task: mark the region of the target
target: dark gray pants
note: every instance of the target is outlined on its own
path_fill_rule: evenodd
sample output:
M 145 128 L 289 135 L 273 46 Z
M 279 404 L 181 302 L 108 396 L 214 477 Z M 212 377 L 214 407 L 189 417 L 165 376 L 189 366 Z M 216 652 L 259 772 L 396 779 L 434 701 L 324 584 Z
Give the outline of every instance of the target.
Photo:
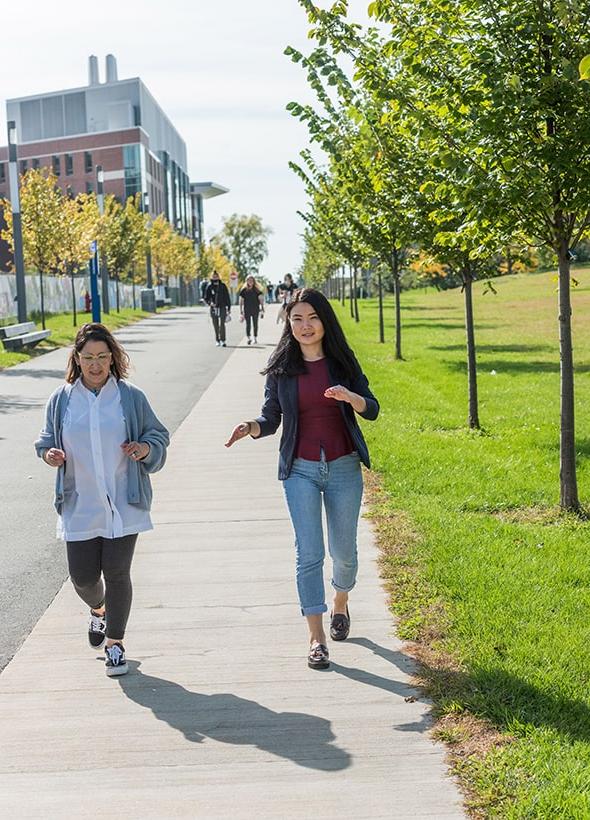
M 226 310 L 224 306 L 220 308 L 211 308 L 211 316 L 217 341 L 226 342 Z
M 252 334 L 251 333 L 251 325 L 253 329 L 253 336 L 256 337 L 258 336 L 258 329 L 259 313 L 258 311 L 255 313 L 251 313 L 245 312 L 246 329 L 246 333 L 249 338 Z
M 138 534 L 132 534 L 120 538 L 110 539 L 99 537 L 88 540 L 67 542 L 67 555 L 69 571 L 72 582 L 79 597 L 91 608 L 98 609 L 104 604 L 106 608 L 107 637 L 113 639 L 123 639 L 130 611 L 132 599 L 132 589 L 130 570 Z

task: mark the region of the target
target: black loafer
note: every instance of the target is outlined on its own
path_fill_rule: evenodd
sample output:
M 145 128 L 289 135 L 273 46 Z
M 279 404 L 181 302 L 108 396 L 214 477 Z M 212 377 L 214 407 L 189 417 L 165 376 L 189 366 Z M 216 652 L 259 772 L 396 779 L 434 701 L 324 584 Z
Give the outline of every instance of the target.
M 315 643 L 310 649 L 308 655 L 308 666 L 313 669 L 325 669 L 329 667 L 329 654 L 328 649 L 324 644 Z
M 339 614 L 331 615 L 330 634 L 331 638 L 335 641 L 343 641 L 348 637 L 350 630 L 350 614 L 347 606 L 347 615 Z

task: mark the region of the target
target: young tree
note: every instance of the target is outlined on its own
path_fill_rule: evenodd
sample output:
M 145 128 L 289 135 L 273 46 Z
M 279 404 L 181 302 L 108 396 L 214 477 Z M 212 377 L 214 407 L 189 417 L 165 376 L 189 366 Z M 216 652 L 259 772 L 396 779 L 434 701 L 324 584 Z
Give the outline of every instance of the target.
M 38 271 L 40 279 L 41 311 L 42 325 L 45 330 L 45 316 L 43 274 L 59 269 L 60 259 L 59 249 L 62 242 L 63 221 L 62 216 L 63 196 L 57 185 L 57 178 L 48 168 L 28 170 L 21 178 L 20 196 L 24 261 L 26 268 Z M 1 233 L 13 253 L 12 220 L 12 213 L 9 202 L 4 201 L 4 217 L 7 228 Z
M 230 260 L 242 280 L 249 275 L 257 275 L 261 264 L 268 253 L 268 239 L 272 232 L 271 228 L 263 225 L 262 219 L 257 215 L 242 215 L 234 214 L 223 219 L 223 227 L 219 234 L 213 238 L 213 244 L 220 247 L 225 257 Z
M 199 257 L 197 261 L 197 272 L 199 277 L 204 280 L 209 279 L 214 270 L 218 272 L 221 279 L 228 285 L 230 281 L 230 274 L 233 269 L 231 261 L 225 256 L 222 250 L 219 246 L 212 242 L 208 244 L 202 243 L 200 250 Z
M 92 255 L 91 244 L 96 237 L 100 217 L 95 194 L 81 194 L 74 199 L 67 197 L 63 198 L 61 211 L 60 244 L 58 251 L 60 260 L 59 269 L 71 279 L 73 326 L 77 325 L 75 284 L 75 273 L 87 264 Z
M 105 198 L 104 211 L 101 221 L 100 232 L 100 243 L 106 257 L 106 263 L 109 273 L 116 281 L 116 310 L 120 311 L 119 281 L 129 276 L 135 262 L 141 254 L 144 237 L 144 217 L 139 208 L 139 195 L 128 198 L 124 207 L 113 196 L 109 195 Z

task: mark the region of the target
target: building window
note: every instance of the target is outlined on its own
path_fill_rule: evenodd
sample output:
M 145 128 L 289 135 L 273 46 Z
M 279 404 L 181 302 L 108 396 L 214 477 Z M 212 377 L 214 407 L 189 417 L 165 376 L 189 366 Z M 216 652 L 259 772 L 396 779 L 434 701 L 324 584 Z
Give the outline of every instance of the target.
M 32 168 L 36 170 L 37 169 L 39 169 L 40 165 L 40 161 L 38 158 L 34 158 L 33 160 L 32 158 Z
M 20 161 L 20 173 L 24 175 L 27 171 L 28 167 L 28 161 L 25 159 Z
M 92 194 L 93 192 L 93 187 L 92 183 L 88 182 L 86 182 L 86 193 L 88 194 Z
M 4 182 L 6 178 L 5 162 L 0 162 L 0 182 Z
M 65 164 L 65 171 L 66 175 L 73 175 L 73 154 L 64 154 Z
M 89 152 L 85 152 L 84 157 L 84 167 L 85 173 L 92 173 L 93 169 L 92 154 Z
M 137 144 L 123 146 L 124 173 L 125 177 L 125 201 L 137 193 L 143 193 L 142 188 L 142 179 L 140 153 L 140 146 Z
M 61 172 L 61 164 L 60 157 L 56 155 L 52 156 L 52 169 L 53 173 L 57 176 L 60 176 Z

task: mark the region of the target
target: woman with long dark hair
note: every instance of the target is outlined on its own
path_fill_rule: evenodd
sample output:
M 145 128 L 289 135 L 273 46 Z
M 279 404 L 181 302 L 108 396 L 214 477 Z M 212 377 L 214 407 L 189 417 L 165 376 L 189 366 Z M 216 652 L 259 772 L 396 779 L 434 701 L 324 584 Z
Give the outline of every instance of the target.
M 104 644 L 106 676 L 124 675 L 128 670 L 123 643 L 132 597 L 130 570 L 138 533 L 152 529 L 150 510 L 152 495 L 149 474 L 164 467 L 169 433 L 156 416 L 143 392 L 126 380 L 130 358 L 104 324 L 90 323 L 80 327 L 69 357 L 64 384 L 54 392 L 47 403 L 44 428 L 35 444 L 38 455 L 50 466 L 56 468 L 55 506 L 58 514 L 58 536 L 66 542 L 69 573 L 76 592 L 90 609 L 88 639 L 91 649 L 98 651 Z
M 247 345 L 251 344 L 253 334 L 254 340 L 254 344 L 257 344 L 259 316 L 264 318 L 264 298 L 262 290 L 259 287 L 254 276 L 247 276 L 245 285 L 239 293 L 240 316 L 240 320 L 246 322 Z
M 358 565 L 356 536 L 363 488 L 361 462 L 370 467 L 368 450 L 356 418 L 357 414 L 368 420 L 377 419 L 379 405 L 345 336 L 331 305 L 322 293 L 314 289 L 305 288 L 296 292 L 293 299 L 286 307 L 285 329 L 264 371 L 266 378 L 264 403 L 259 418 L 237 424 L 226 444 L 227 448 L 248 435 L 257 439 L 275 433 L 282 421 L 283 426 L 279 457 L 279 479 L 283 481 L 285 495 L 296 538 L 296 578 L 302 614 L 307 618 L 310 637 L 308 664 L 313 670 L 329 667 L 329 655 L 322 614 L 327 611 L 323 576 L 324 546 L 322 527 L 322 500 L 326 512 L 329 550 L 333 565 L 332 584 L 334 591 L 330 628 L 331 639 L 338 641 L 347 639 L 350 629 L 349 593 L 355 585 Z

